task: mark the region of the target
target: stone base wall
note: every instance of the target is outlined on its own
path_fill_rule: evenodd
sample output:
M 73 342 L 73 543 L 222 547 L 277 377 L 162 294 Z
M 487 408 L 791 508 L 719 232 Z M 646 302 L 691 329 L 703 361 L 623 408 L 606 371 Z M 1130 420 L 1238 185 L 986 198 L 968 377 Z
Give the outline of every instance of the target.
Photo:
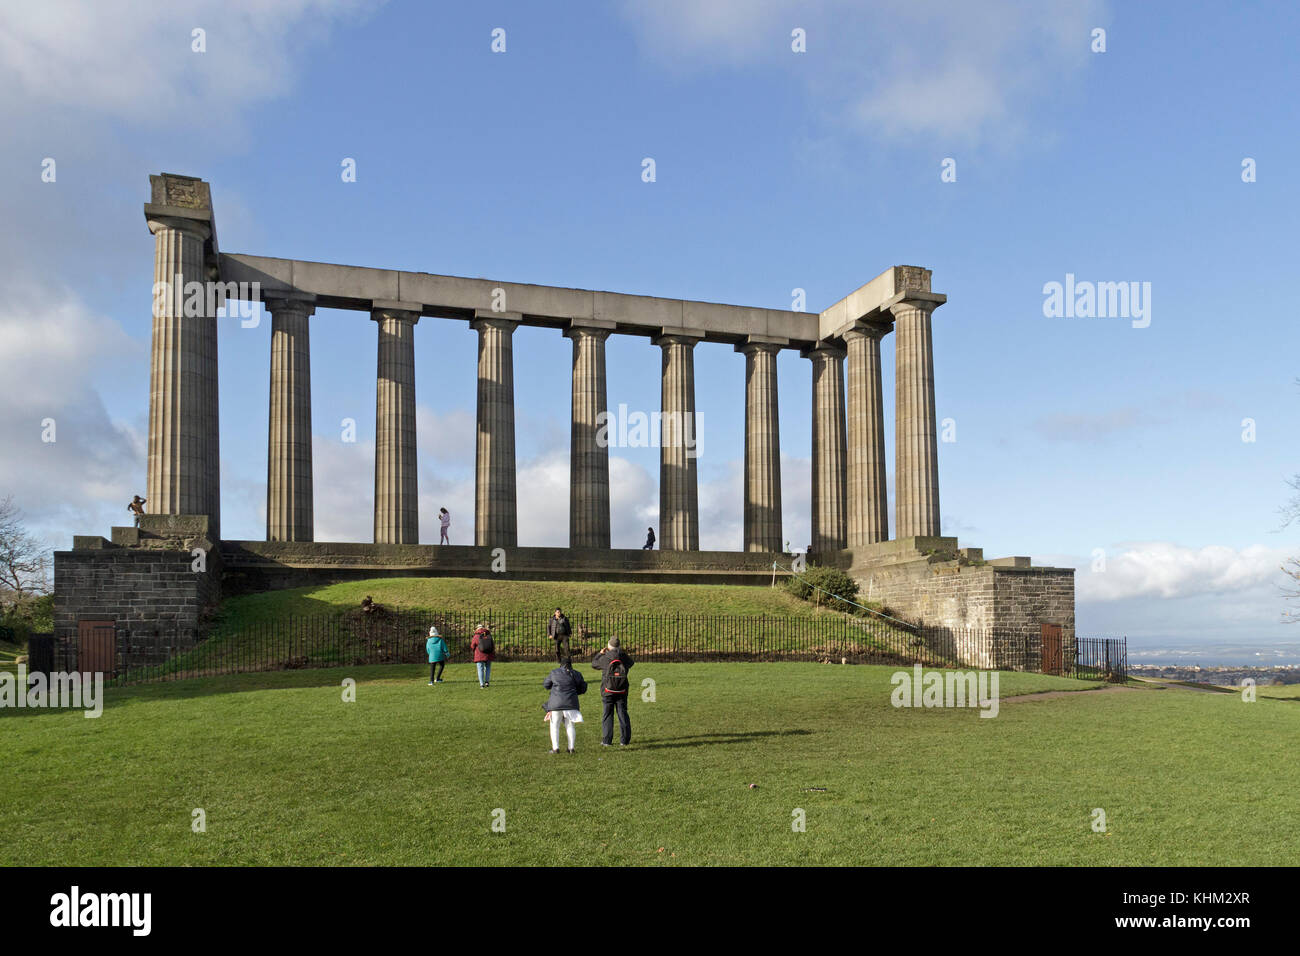
M 118 658 L 142 658 L 157 653 L 142 651 L 135 639 L 143 636 L 168 638 L 181 648 L 194 645 L 204 618 L 218 606 L 222 595 L 220 554 L 207 536 L 207 522 L 204 516 L 145 516 L 139 528 L 114 528 L 112 541 L 97 536 L 76 536 L 73 550 L 54 553 L 54 628 L 56 669 L 76 669 L 80 621 L 110 621 L 114 623 Z M 206 570 L 195 570 L 195 549 L 204 550 Z M 136 662 L 158 663 L 163 661 L 149 659 Z
M 454 576 L 506 580 L 599 581 L 658 583 L 770 585 L 773 560 L 788 568 L 791 556 L 759 552 L 604 550 L 534 547 L 516 547 L 498 550 L 490 547 L 301 542 L 225 541 L 221 543 L 224 593 L 233 594 L 307 586 L 378 577 Z
M 996 667 L 1013 660 L 1033 670 L 1041 663 L 1041 625 L 1060 625 L 1064 656 L 1073 659 L 1075 637 L 1074 568 L 1033 567 L 1028 558 L 1018 557 L 984 560 L 981 549 L 957 547 L 956 539 L 935 537 L 886 542 L 853 552 L 847 571 L 859 585 L 861 598 L 881 602 L 896 616 L 940 632 L 938 636 L 948 647 L 955 644 L 964 663 L 981 667 Z

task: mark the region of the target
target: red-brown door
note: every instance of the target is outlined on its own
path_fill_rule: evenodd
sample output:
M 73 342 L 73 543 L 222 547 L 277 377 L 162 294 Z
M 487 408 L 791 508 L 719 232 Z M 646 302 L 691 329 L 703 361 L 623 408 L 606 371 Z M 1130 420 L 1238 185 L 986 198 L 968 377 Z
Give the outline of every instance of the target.
M 115 635 L 115 621 L 95 621 L 81 620 L 79 624 L 78 669 L 84 673 L 102 673 L 110 677 L 115 669 L 116 646 Z
M 1062 629 L 1060 625 L 1048 624 L 1041 624 L 1041 670 L 1042 674 L 1060 675 L 1062 671 Z

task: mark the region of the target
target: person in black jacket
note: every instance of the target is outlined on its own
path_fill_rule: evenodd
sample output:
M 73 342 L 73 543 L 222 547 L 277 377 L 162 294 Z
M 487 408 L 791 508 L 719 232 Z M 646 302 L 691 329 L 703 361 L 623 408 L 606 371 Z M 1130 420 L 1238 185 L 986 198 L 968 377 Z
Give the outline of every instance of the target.
M 563 663 L 566 658 L 571 658 L 569 638 L 571 634 L 571 627 L 568 618 L 562 613 L 561 609 L 557 607 L 548 621 L 547 628 L 548 637 L 555 643 L 556 656 L 557 662 Z
M 578 697 L 586 692 L 587 684 L 583 676 L 573 670 L 571 658 L 566 657 L 557 668 L 553 669 L 544 681 L 544 687 L 551 691 L 545 707 L 546 717 L 550 723 L 551 753 L 559 753 L 559 726 L 564 725 L 568 746 L 568 753 L 574 753 L 576 737 L 576 724 L 584 721 L 579 709 Z
M 631 730 L 627 707 L 627 700 L 630 686 L 627 674 L 633 665 L 632 657 L 620 648 L 619 637 L 611 637 L 606 649 L 597 654 L 592 663 L 593 668 L 602 671 L 601 695 L 603 708 L 602 717 L 602 746 L 610 746 L 612 742 L 614 717 L 617 713 L 620 727 L 620 746 L 627 746 L 631 740 Z
M 653 550 L 655 543 L 655 536 L 653 528 L 648 528 L 646 541 L 642 549 L 643 550 Z

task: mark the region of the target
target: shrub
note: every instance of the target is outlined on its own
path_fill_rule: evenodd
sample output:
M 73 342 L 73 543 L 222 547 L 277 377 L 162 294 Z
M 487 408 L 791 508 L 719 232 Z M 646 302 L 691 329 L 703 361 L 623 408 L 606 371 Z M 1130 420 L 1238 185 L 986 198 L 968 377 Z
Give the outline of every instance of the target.
M 818 605 L 824 605 L 840 611 L 854 612 L 856 606 L 850 602 L 856 599 L 860 587 L 844 571 L 834 568 L 811 565 L 798 577 L 792 576 L 786 580 L 786 587 L 794 596 Z

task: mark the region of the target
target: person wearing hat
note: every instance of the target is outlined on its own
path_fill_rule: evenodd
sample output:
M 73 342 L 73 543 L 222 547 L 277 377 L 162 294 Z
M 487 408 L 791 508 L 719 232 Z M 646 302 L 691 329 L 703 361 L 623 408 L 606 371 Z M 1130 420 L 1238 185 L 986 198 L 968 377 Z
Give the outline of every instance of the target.
M 620 746 L 627 746 L 631 740 L 631 730 L 627 707 L 627 700 L 630 686 L 627 674 L 633 665 L 632 657 L 620 648 L 620 639 L 616 636 L 610 638 L 606 648 L 596 655 L 592 662 L 592 668 L 602 671 L 601 693 L 603 709 L 602 716 L 602 746 L 610 746 L 612 742 L 615 713 L 620 726 Z
M 431 666 L 429 686 L 442 682 L 442 673 L 445 667 L 445 663 L 448 658 L 448 650 L 445 640 L 440 634 L 436 626 L 431 626 L 426 644 L 429 662 Z
M 490 627 L 485 623 L 479 623 L 476 628 L 471 638 L 471 647 L 481 689 L 490 686 L 491 665 L 495 657 L 495 646 Z

